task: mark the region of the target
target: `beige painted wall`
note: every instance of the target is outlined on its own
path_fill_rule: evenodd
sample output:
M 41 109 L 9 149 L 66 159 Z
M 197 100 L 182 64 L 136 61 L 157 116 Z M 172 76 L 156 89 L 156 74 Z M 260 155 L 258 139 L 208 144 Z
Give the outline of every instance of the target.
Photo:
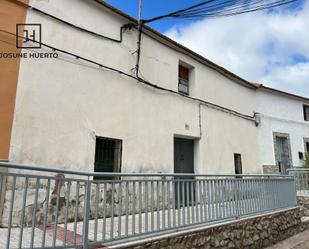
M 233 173 L 234 165 L 233 153 L 242 153 L 244 172 L 258 173 L 259 169 L 257 156 L 256 128 L 253 122 L 205 107 L 201 108 L 202 137 L 198 140 L 200 136 L 199 119 L 199 104 L 191 100 L 147 87 L 133 80 L 64 55 L 60 54 L 58 59 L 28 59 L 22 60 L 19 78 L 19 83 L 10 156 L 10 161 L 93 171 L 95 136 L 123 139 L 122 171 L 137 172 L 173 172 L 173 136 L 181 136 L 195 138 L 195 172 L 222 173 Z M 184 55 L 174 51 L 144 35 L 141 62 L 141 72 L 145 78 L 167 88 L 177 90 L 177 71 L 179 59 L 194 67 L 191 96 L 202 98 L 247 114 L 252 115 L 255 107 L 254 90 L 239 85 Z M 128 72 L 134 67 L 135 58 L 132 54 L 136 48 L 136 31 L 127 31 L 124 35 L 124 43 L 118 44 L 92 36 L 73 29 L 29 10 L 27 22 L 42 23 L 42 41 L 54 46 Z M 32 5 L 88 29 L 113 37 L 119 37 L 119 27 L 127 21 L 111 14 L 92 1 L 68 0 L 64 1 L 30 1 Z

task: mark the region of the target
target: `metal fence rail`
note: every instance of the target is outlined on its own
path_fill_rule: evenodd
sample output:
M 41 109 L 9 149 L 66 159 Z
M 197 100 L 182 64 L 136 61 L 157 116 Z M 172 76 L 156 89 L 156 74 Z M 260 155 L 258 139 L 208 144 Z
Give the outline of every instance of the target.
M 68 170 L 51 169 L 4 163 L 0 163 L 1 167 L 8 169 L 6 173 L 0 173 L 0 199 L 4 203 L 1 223 L 0 234 L 5 241 L 0 248 L 54 248 L 58 247 L 75 248 L 79 246 L 88 247 L 116 241 L 161 233 L 168 233 L 180 229 L 267 211 L 296 206 L 295 186 L 293 178 L 288 176 L 242 175 L 154 174 L 116 174 L 76 172 Z
M 294 177 L 295 181 L 296 188 L 298 193 L 301 194 L 309 194 L 309 168 L 291 168 L 287 170 L 289 175 Z

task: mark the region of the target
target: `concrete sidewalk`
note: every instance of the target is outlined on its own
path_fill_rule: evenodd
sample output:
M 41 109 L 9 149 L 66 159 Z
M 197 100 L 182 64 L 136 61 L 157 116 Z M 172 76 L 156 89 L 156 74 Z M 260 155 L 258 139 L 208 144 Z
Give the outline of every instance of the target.
M 266 248 L 267 249 L 309 249 L 309 230 L 307 230 L 303 232 L 295 235 L 277 244 Z

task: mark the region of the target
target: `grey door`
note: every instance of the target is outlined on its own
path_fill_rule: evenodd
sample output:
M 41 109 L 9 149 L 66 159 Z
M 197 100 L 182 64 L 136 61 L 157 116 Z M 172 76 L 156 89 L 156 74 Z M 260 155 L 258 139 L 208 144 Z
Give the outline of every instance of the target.
M 174 172 L 177 173 L 194 173 L 194 155 L 193 157 L 194 149 L 194 141 L 189 139 L 174 138 Z
M 278 136 L 276 136 L 275 139 L 275 154 L 276 162 L 279 167 L 279 172 L 283 174 L 286 174 L 286 169 L 291 167 L 291 154 L 289 142 L 288 137 Z
M 174 173 L 194 173 L 194 141 L 189 139 L 174 138 Z M 193 177 L 176 177 L 175 191 L 176 205 L 177 207 L 183 206 L 187 206 L 191 204 L 194 200 L 195 191 L 194 190 L 195 183 Z M 176 181 L 179 180 L 181 179 L 181 181 Z

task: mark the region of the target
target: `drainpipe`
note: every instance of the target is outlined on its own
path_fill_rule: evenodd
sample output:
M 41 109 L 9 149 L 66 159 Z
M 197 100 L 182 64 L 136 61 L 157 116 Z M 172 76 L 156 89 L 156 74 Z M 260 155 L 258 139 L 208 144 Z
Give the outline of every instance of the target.
M 200 136 L 201 139 L 202 135 L 202 121 L 201 118 L 202 120 L 201 113 L 201 108 L 202 104 L 200 102 L 199 107 L 199 124 Z

